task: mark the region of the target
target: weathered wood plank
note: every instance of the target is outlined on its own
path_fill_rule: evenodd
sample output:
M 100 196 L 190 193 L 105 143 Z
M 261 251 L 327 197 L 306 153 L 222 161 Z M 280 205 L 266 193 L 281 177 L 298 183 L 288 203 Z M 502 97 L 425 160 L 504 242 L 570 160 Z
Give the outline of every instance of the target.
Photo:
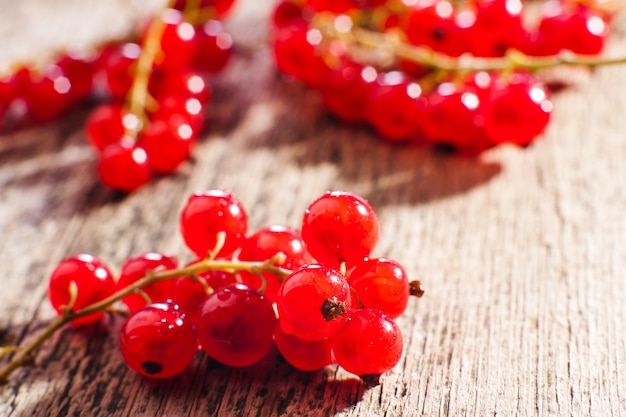
M 367 197 L 379 213 L 383 232 L 376 254 L 399 259 L 413 277 L 422 279 L 428 292 L 422 300 L 413 300 L 399 322 L 405 337 L 405 357 L 380 386 L 365 392 L 357 379 L 333 367 L 312 374 L 293 370 L 274 352 L 257 365 L 244 369 L 230 369 L 199 356 L 187 372 L 171 381 L 151 382 L 127 371 L 116 347 L 120 319 L 112 319 L 85 333 L 66 328 L 37 354 L 38 366 L 17 372 L 0 392 L 0 416 L 100 415 L 351 416 L 512 416 L 626 416 L 626 407 L 626 180 L 626 144 L 621 116 L 626 109 L 625 67 L 603 68 L 591 74 L 582 70 L 557 70 L 551 76 L 572 80 L 573 84 L 555 96 L 555 116 L 544 138 L 527 150 L 500 148 L 476 160 L 439 155 L 427 149 L 383 143 L 369 129 L 341 125 L 322 112 L 317 94 L 276 78 L 264 41 L 269 2 L 241 0 L 229 24 L 240 48 L 226 72 L 215 80 L 213 120 L 192 161 L 175 176 L 161 179 L 125 199 L 101 187 L 93 175 L 96 157 L 85 143 L 81 127 L 86 111 L 79 111 L 55 123 L 0 136 L 0 329 L 27 341 L 54 316 L 45 299 L 46 277 L 61 257 L 78 252 L 95 252 L 116 270 L 127 256 L 150 250 L 168 251 L 187 261 L 190 257 L 177 233 L 179 211 L 190 191 L 222 186 L 237 193 L 249 212 L 253 229 L 279 222 L 297 227 L 304 207 L 326 189 L 347 189 Z M 0 48 L 0 61 L 43 52 L 70 41 L 91 42 L 124 32 L 132 20 L 149 12 L 137 2 L 68 1 L 60 13 L 54 1 L 1 2 L 0 39 L 10 40 Z M 626 51 L 626 21 L 620 16 L 609 52 Z

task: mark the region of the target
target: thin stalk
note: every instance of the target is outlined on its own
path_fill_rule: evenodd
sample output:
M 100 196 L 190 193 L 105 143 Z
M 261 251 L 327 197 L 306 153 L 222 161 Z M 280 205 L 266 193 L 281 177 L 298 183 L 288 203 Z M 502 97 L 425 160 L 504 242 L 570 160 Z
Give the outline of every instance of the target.
M 315 25 L 327 39 L 341 40 L 347 44 L 349 51 L 351 45 L 385 53 L 394 57 L 412 62 L 436 70 L 450 72 L 502 71 L 514 69 L 522 69 L 533 71 L 564 65 L 570 65 L 592 67 L 611 65 L 626 64 L 626 56 L 614 57 L 602 57 L 577 55 L 566 51 L 553 56 L 541 57 L 528 56 L 517 50 L 510 50 L 504 57 L 496 58 L 488 58 L 476 57 L 466 54 L 457 58 L 436 52 L 428 48 L 412 45 L 406 42 L 400 33 L 392 31 L 383 33 L 360 27 L 354 26 L 347 32 L 341 32 L 336 30 L 331 22 L 325 20 L 314 22 Z

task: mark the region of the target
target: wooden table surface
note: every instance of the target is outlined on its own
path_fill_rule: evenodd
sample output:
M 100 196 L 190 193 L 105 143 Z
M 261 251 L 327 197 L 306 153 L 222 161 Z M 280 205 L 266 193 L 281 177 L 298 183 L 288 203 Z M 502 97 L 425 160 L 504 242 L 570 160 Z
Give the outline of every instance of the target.
M 293 370 L 274 351 L 259 364 L 245 369 L 226 368 L 200 355 L 182 376 L 163 382 L 148 381 L 127 370 L 116 345 L 121 318 L 109 319 L 89 333 L 66 328 L 46 343 L 36 356 L 37 366 L 18 370 L 0 390 L 0 416 L 279 416 L 626 416 L 626 79 L 626 66 L 601 68 L 593 72 L 568 67 L 545 75 L 568 84 L 554 96 L 555 110 L 547 133 L 528 149 L 501 147 L 474 159 L 442 155 L 427 148 L 387 144 L 367 128 L 342 125 L 326 115 L 315 92 L 277 78 L 266 43 L 267 17 L 275 1 L 240 0 L 228 23 L 239 51 L 224 73 L 215 78 L 211 122 L 191 161 L 174 176 L 161 178 L 126 198 L 102 187 L 94 174 L 96 155 L 86 143 L 82 127 L 88 109 L 78 110 L 51 124 L 0 135 L 0 340 L 28 341 L 55 316 L 45 297 L 48 275 L 61 258 L 80 252 L 95 253 L 117 271 L 126 257 L 150 250 L 174 253 L 183 261 L 191 258 L 178 233 L 178 215 L 189 193 L 221 186 L 236 193 L 249 212 L 251 229 L 277 223 L 298 227 L 305 206 L 326 190 L 350 190 L 368 199 L 379 213 L 382 236 L 374 254 L 399 260 L 427 289 L 424 298 L 412 301 L 398 321 L 405 338 L 404 357 L 376 388 L 365 390 L 358 379 L 333 366 L 312 374 Z M 135 18 L 145 16 L 159 1 L 90 1 L 0 0 L 0 62 L 29 58 L 72 44 L 83 45 L 126 33 Z M 626 20 L 622 14 L 616 21 L 607 54 L 626 54 Z

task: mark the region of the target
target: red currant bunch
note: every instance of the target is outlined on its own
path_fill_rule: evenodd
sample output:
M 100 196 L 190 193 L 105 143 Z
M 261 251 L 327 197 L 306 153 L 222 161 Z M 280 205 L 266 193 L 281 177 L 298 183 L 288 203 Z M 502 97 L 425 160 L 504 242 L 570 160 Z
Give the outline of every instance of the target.
M 595 55 L 602 51 L 611 15 L 602 10 L 602 1 L 548 0 L 532 23 L 526 23 L 523 0 L 474 0 L 463 2 L 444 0 L 385 0 L 375 1 L 283 0 L 277 5 L 273 17 L 273 48 L 276 66 L 284 75 L 294 78 L 319 91 L 325 107 L 338 118 L 350 123 L 368 123 L 385 139 L 442 145 L 473 155 L 500 144 L 507 143 L 524 147 L 533 142 L 548 126 L 552 107 L 549 89 L 533 75 L 535 70 L 562 63 L 559 53 Z
M 380 375 L 392 369 L 402 357 L 403 336 L 394 320 L 406 310 L 410 295 L 422 296 L 419 281 L 410 282 L 402 266 L 392 259 L 371 257 L 380 233 L 376 212 L 365 199 L 348 192 L 327 192 L 311 203 L 303 215 L 300 231 L 289 226 L 274 225 L 249 233 L 246 210 L 233 193 L 222 190 L 211 190 L 190 196 L 180 215 L 181 236 L 196 258 L 181 268 L 175 257 L 153 252 L 131 257 L 124 262 L 118 279 L 114 280 L 110 271 L 101 261 L 90 255 L 79 255 L 63 260 L 52 274 L 48 295 L 62 319 L 77 325 L 93 323 L 115 302 L 120 301 L 131 311 L 120 333 L 120 349 L 128 367 L 148 377 L 165 378 L 178 374 L 189 365 L 198 351 L 227 366 L 242 367 L 257 363 L 275 346 L 288 363 L 301 370 L 315 370 L 335 363 L 369 383 L 377 383 Z
M 20 64 L 15 71 L 0 75 L 0 126 L 13 127 L 30 122 L 41 123 L 54 120 L 88 98 L 96 99 L 101 102 L 89 115 L 85 129 L 87 139 L 99 153 L 98 174 L 104 184 L 114 189 L 129 192 L 148 182 L 155 174 L 169 174 L 176 170 L 190 155 L 197 138 L 206 124 L 206 110 L 211 98 L 210 76 L 222 70 L 232 54 L 233 42 L 231 35 L 225 31 L 220 20 L 225 17 L 234 4 L 233 0 L 190 1 L 179 0 L 171 7 L 159 11 L 151 20 L 135 42 L 111 43 L 83 53 L 65 52 L 39 65 Z
M 103 183 L 112 188 L 130 192 L 149 181 L 156 174 L 168 174 L 174 172 L 190 155 L 198 136 L 205 126 L 206 109 L 212 95 L 208 76 L 223 69 L 231 55 L 233 43 L 231 37 L 216 17 L 223 16 L 233 2 L 202 2 L 199 9 L 190 9 L 191 2 L 180 1 L 172 8 L 165 9 L 153 18 L 138 42 L 112 46 L 102 55 L 99 70 L 104 81 L 103 89 L 112 101 L 95 108 L 87 120 L 86 129 L 88 139 L 100 153 L 98 172 Z

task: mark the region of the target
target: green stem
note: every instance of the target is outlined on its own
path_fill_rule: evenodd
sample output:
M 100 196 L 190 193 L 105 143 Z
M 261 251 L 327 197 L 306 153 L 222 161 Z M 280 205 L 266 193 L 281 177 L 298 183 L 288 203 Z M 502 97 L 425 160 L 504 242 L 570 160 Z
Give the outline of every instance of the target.
M 264 261 L 260 262 L 246 261 L 237 261 L 206 259 L 183 268 L 172 270 L 163 270 L 155 272 L 150 272 L 143 278 L 100 301 L 75 311 L 70 306 L 31 342 L 26 347 L 4 347 L 0 352 L 5 353 L 16 352 L 14 356 L 5 367 L 0 369 L 0 383 L 6 382 L 9 376 L 18 368 L 32 363 L 35 352 L 57 331 L 66 324 L 75 319 L 95 313 L 109 311 L 112 305 L 128 295 L 136 293 L 145 287 L 157 282 L 187 276 L 193 276 L 209 270 L 221 270 L 231 272 L 248 271 L 252 273 L 259 273 L 268 272 L 276 275 L 283 281 L 292 271 L 277 266 L 284 262 L 285 254 L 280 253 Z
M 352 45 L 386 53 L 396 58 L 404 59 L 429 68 L 442 71 L 455 72 L 500 71 L 514 69 L 523 69 L 532 71 L 564 65 L 572 65 L 594 67 L 608 65 L 626 64 L 626 56 L 612 58 L 591 56 L 583 56 L 565 52 L 553 56 L 543 57 L 532 57 L 515 50 L 510 50 L 505 57 L 497 58 L 484 58 L 465 55 L 456 58 L 433 51 L 428 48 L 408 44 L 398 32 L 389 32 L 383 33 L 355 26 L 348 32 L 343 33 L 336 30 L 331 22 L 325 21 L 319 21 L 313 23 L 327 38 L 340 40 Z
M 136 139 L 140 130 L 147 120 L 146 111 L 150 97 L 148 90 L 149 81 L 152 74 L 153 67 L 156 57 L 161 51 L 161 39 L 165 26 L 165 22 L 158 16 L 152 20 L 145 39 L 141 47 L 141 53 L 136 64 L 133 81 L 132 85 L 127 97 L 127 104 L 129 112 L 139 118 L 141 122 L 138 127 L 127 129 L 126 136 Z

